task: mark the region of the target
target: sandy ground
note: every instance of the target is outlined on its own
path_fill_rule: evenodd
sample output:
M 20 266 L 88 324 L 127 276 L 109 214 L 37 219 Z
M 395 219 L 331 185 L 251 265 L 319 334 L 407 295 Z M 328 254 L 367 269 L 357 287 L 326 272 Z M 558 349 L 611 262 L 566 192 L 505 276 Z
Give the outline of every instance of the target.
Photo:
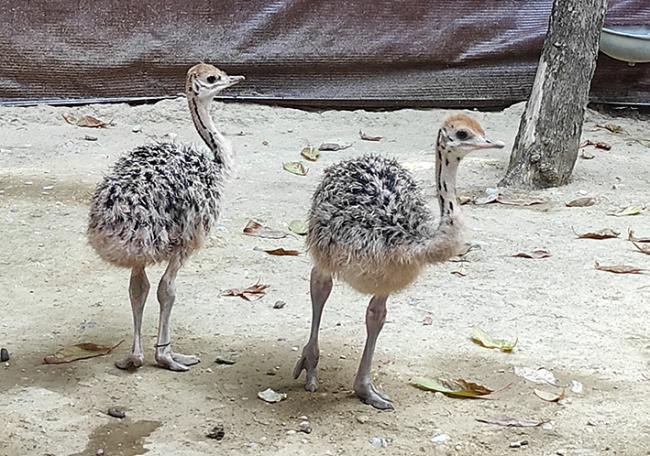
M 379 339 L 374 370 L 377 384 L 395 399 L 395 412 L 379 412 L 358 402 L 350 391 L 365 335 L 364 315 L 367 298 L 337 283 L 325 311 L 321 342 L 321 391 L 309 395 L 290 374 L 309 330 L 308 257 L 270 257 L 254 247 L 302 248 L 302 239 L 268 240 L 243 236 L 242 229 L 250 217 L 279 230 L 305 216 L 310 196 L 325 165 L 371 151 L 400 158 L 422 184 L 434 205 L 432 144 L 444 110 L 316 112 L 235 104 L 219 105 L 215 113 L 238 152 L 236 174 L 228 186 L 226 207 L 208 245 L 181 270 L 173 322 L 174 344 L 182 352 L 199 354 L 203 361 L 187 373 L 171 373 L 152 365 L 158 306 L 150 293 L 144 328 L 147 364 L 136 373 L 118 371 L 112 363 L 126 353 L 131 337 L 131 314 L 127 296 L 128 271 L 104 265 L 85 243 L 88 197 L 108 166 L 129 148 L 173 133 L 179 141 L 198 141 L 182 99 L 143 106 L 110 105 L 73 108 L 0 108 L 0 345 L 10 350 L 11 362 L 0 366 L 0 455 L 95 455 L 100 447 L 106 455 L 355 455 L 378 454 L 413 455 L 650 455 L 650 340 L 648 275 L 617 275 L 594 270 L 594 261 L 650 268 L 650 260 L 625 240 L 628 228 L 650 237 L 650 211 L 629 218 L 606 215 L 624 206 L 650 204 L 650 148 L 630 139 L 650 137 L 647 120 L 613 118 L 589 111 L 583 137 L 612 144 L 611 152 L 587 148 L 596 158 L 579 160 L 570 186 L 516 197 L 545 199 L 547 203 L 523 208 L 496 204 L 463 206 L 471 238 L 482 247 L 468 254 L 464 278 L 451 273 L 462 265 L 451 263 L 429 268 L 410 289 L 390 299 L 388 321 Z M 496 184 L 504 172 L 522 108 L 520 104 L 501 112 L 476 114 L 492 137 L 506 141 L 508 148 L 469 157 L 460 168 L 460 195 L 478 195 Z M 410 378 L 424 376 L 473 380 L 495 389 L 509 387 L 483 400 L 460 400 L 421 391 L 409 385 Z M 568 390 L 562 404 L 544 402 L 533 394 L 534 388 L 557 391 L 561 389 L 532 383 L 514 374 L 514 367 L 548 368 L 564 386 L 574 379 L 585 386 L 581 394 Z M 67 345 L 83 342 L 112 344 L 127 341 L 108 356 L 61 365 L 42 365 L 43 356 Z M 354 143 L 348 150 L 323 153 L 304 178 L 282 171 L 281 162 L 298 159 L 302 146 L 324 142 Z M 468 339 L 475 325 L 500 336 L 519 339 L 512 355 L 479 347 Z M 272 285 L 265 297 L 255 303 L 221 295 L 224 290 L 259 281 Z M 61 119 L 64 112 L 90 114 L 115 121 L 112 128 L 94 130 L 70 126 Z M 502 415 L 549 422 L 536 428 L 507 428 L 475 421 Z M 570 227 L 580 231 L 610 227 L 622 232 L 620 240 L 577 240 Z M 288 394 L 287 400 L 272 406 L 255 397 L 268 387 Z M 513 253 L 546 247 L 553 255 L 540 261 L 512 257 Z M 595 207 L 567 209 L 564 202 L 585 194 L 598 198 Z M 377 144 L 358 140 L 358 129 L 387 137 Z M 226 429 L 223 441 L 210 440 L 204 435 L 217 423 Z M 105 414 L 108 406 L 126 407 L 127 419 L 120 421 Z M 618 135 L 594 126 L 610 122 L 624 127 Z M 295 432 L 305 415 L 314 430 L 309 434 Z M 233 366 L 216 365 L 217 355 L 237 361 Z M 376 448 L 370 441 L 385 438 L 387 448 Z M 149 273 L 153 283 L 161 273 L 160 266 Z M 285 309 L 272 309 L 278 299 L 287 302 Z M 528 441 L 520 448 L 509 448 L 518 441 Z

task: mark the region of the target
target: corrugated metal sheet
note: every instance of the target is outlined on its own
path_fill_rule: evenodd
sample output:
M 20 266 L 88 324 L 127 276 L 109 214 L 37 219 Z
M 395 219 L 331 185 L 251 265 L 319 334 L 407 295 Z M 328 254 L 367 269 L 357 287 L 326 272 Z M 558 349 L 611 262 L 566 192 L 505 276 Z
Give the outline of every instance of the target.
M 206 61 L 247 76 L 247 82 L 234 87 L 228 94 L 244 98 L 300 104 L 355 106 L 427 105 L 432 106 L 497 106 L 525 99 L 530 91 L 553 0 L 355 0 L 337 1 L 319 0 L 197 1 L 161 0 L 82 2 L 59 0 L 16 1 L 0 0 L 0 102 L 35 100 L 110 99 L 170 96 L 182 89 L 185 70 L 197 61 Z M 601 55 L 592 90 L 594 100 L 623 103 L 650 103 L 650 64 L 631 67 Z M 613 25 L 650 24 L 649 0 L 611 0 L 606 24 Z

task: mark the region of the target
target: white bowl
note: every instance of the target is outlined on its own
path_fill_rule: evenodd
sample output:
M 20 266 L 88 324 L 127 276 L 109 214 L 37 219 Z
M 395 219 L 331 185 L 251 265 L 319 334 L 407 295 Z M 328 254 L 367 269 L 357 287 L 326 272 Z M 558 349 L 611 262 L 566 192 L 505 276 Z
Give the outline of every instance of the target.
M 603 27 L 601 32 L 600 49 L 603 53 L 615 59 L 630 63 L 645 63 L 650 62 L 650 26 L 615 26 L 607 28 Z

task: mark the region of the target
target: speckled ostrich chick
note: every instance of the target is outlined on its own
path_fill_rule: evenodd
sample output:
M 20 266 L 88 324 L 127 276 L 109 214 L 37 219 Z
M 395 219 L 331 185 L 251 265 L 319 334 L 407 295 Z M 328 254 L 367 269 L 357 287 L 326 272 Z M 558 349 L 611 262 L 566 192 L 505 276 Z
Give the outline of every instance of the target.
M 162 262 L 169 262 L 157 289 L 160 312 L 158 338 L 155 347 L 155 358 L 159 366 L 175 371 L 185 371 L 189 366 L 199 362 L 198 357 L 171 352 L 170 317 L 175 298 L 175 279 L 179 270 L 187 258 L 203 244 L 220 212 L 223 186 L 232 157 L 230 144 L 216 128 L 208 111 L 214 96 L 224 89 L 243 80 L 244 76 L 229 76 L 212 65 L 198 64 L 187 72 L 186 91 L 190 112 L 198 133 L 209 148 L 211 153 L 192 146 L 173 143 L 155 143 L 136 148 L 118 160 L 112 170 L 97 187 L 91 203 L 88 237 L 90 244 L 103 259 L 114 265 L 131 269 L 129 292 L 133 314 L 134 330 L 133 344 L 129 356 L 115 364 L 122 369 L 141 367 L 144 359 L 141 338 L 141 330 L 143 310 L 150 286 L 145 270 L 146 266 Z
M 456 114 L 447 118 L 438 132 L 436 148 L 436 179 L 440 216 L 437 223 L 410 173 L 392 159 L 369 155 L 341 162 L 326 169 L 322 181 L 314 193 L 309 217 L 308 248 L 314 263 L 311 275 L 312 325 L 310 337 L 294 370 L 295 379 L 305 370 L 307 377 L 305 389 L 313 392 L 318 388 L 317 371 L 319 356 L 318 335 L 323 308 L 332 288 L 332 278 L 337 277 L 363 293 L 372 295 L 366 314 L 367 339 L 354 384 L 354 390 L 362 401 L 379 409 L 393 409 L 392 400 L 374 386 L 371 380 L 371 367 L 376 341 L 385 321 L 387 297 L 412 283 L 426 265 L 445 261 L 457 254 L 463 244 L 463 224 L 455 190 L 458 165 L 467 153 L 477 150 L 503 147 L 503 143 L 490 141 L 477 121 L 465 114 Z

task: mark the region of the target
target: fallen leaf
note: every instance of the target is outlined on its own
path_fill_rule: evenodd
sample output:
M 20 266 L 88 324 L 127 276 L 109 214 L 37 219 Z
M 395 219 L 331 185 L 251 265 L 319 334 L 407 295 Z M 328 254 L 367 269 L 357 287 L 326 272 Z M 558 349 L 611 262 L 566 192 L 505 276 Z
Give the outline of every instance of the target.
M 465 205 L 471 203 L 473 199 L 471 198 L 473 197 L 465 196 L 460 196 L 459 198 L 458 196 L 458 201 L 459 205 Z
M 266 252 L 267 254 L 277 256 L 299 256 L 300 254 L 301 253 L 297 250 L 287 250 L 283 248 L 268 249 L 254 248 L 254 250 Z
M 632 230 L 628 230 L 628 240 L 633 242 L 642 243 L 650 243 L 650 237 L 642 237 L 638 238 L 634 236 L 634 231 Z
M 308 226 L 304 221 L 298 220 L 294 220 L 290 222 L 288 226 L 289 230 L 296 234 L 300 235 L 304 235 L 308 234 Z
M 587 160 L 591 160 L 591 159 L 595 158 L 595 155 L 590 152 L 583 150 L 580 154 L 580 158 Z
M 606 124 L 597 124 L 596 127 L 599 128 L 605 129 L 613 133 L 618 134 L 622 133 L 625 130 L 620 126 L 612 123 L 608 123 Z
M 453 397 L 468 398 L 475 398 L 488 395 L 494 391 L 482 385 L 466 381 L 462 379 L 451 380 L 441 379 L 433 379 L 421 377 L 415 379 L 410 383 L 421 390 L 439 392 Z
M 551 256 L 550 252 L 544 249 L 536 249 L 531 252 L 519 252 L 511 256 L 519 258 L 537 259 L 541 259 L 546 258 Z
M 620 232 L 607 228 L 592 232 L 578 233 L 572 228 L 573 232 L 575 233 L 578 238 L 585 239 L 593 239 L 600 240 L 613 238 L 617 238 L 620 234 Z
M 519 376 L 525 379 L 534 383 L 547 383 L 556 386 L 558 385 L 558 381 L 555 377 L 552 372 L 544 368 L 540 368 L 536 369 L 532 368 L 515 366 L 514 371 L 515 375 Z
M 244 234 L 257 237 L 271 239 L 281 239 L 287 237 L 287 233 L 269 228 L 251 219 L 248 222 L 243 231 Z
M 287 162 L 283 164 L 283 169 L 293 174 L 301 176 L 305 176 L 308 172 L 309 168 L 305 167 L 302 162 Z
M 346 149 L 351 147 L 352 146 L 351 142 L 350 144 L 343 144 L 343 145 L 336 143 L 323 143 L 319 146 L 318 150 L 323 151 L 337 151 Z
M 308 160 L 313 161 L 317 161 L 320 156 L 320 154 L 319 150 L 313 147 L 309 146 L 307 146 L 301 150 L 301 156 Z M 306 172 L 302 175 L 306 174 Z M 292 172 L 294 171 L 289 171 Z
M 503 339 L 494 338 L 490 335 L 482 330 L 478 327 L 474 327 L 473 332 L 471 338 L 472 341 L 486 348 L 497 348 L 504 352 L 511 352 L 517 343 L 517 338 L 514 342 Z
M 576 199 L 575 199 L 566 203 L 567 208 L 568 207 L 588 207 L 592 206 L 596 203 L 596 199 L 593 197 L 581 197 Z
M 646 245 L 636 242 L 632 241 L 634 246 L 641 252 L 647 255 L 650 255 L 650 245 Z
M 267 388 L 265 391 L 258 392 L 257 396 L 262 400 L 268 403 L 276 403 L 281 401 L 287 398 L 287 393 L 278 393 L 271 389 L 272 388 Z
M 467 273 L 464 266 L 461 264 L 459 268 L 456 270 L 451 271 L 451 273 L 460 277 L 464 277 L 467 276 Z
M 226 290 L 223 294 L 223 296 L 240 297 L 248 301 L 258 300 L 262 298 L 266 293 L 266 289 L 271 286 L 266 284 L 260 284 L 258 281 L 256 284 L 252 285 L 245 289 L 232 289 Z
M 544 199 L 535 198 L 529 199 L 509 199 L 500 195 L 497 199 L 498 203 L 506 205 L 519 206 L 530 206 L 534 205 L 543 204 L 546 202 Z
M 372 136 L 367 134 L 360 130 L 359 133 L 359 135 L 362 140 L 371 141 L 380 141 L 385 137 L 381 136 Z
M 634 266 L 624 265 L 601 265 L 597 262 L 595 262 L 595 269 L 602 271 L 610 272 L 620 274 L 642 274 L 648 270 L 640 268 Z
M 635 206 L 629 206 L 618 212 L 609 212 L 608 215 L 617 216 L 617 217 L 628 216 L 640 215 L 643 209 L 641 207 Z
M 534 389 L 534 394 L 541 399 L 548 402 L 557 402 L 565 398 L 565 391 L 564 389 L 559 393 L 544 391 L 545 390 Z
M 102 356 L 106 355 L 110 353 L 123 342 L 123 340 L 112 346 L 108 346 L 98 345 L 94 343 L 82 343 L 62 348 L 53 354 L 45 356 L 43 361 L 47 364 L 56 364 L 67 363 L 79 360 Z
M 611 146 L 610 144 L 603 141 L 601 141 L 595 142 L 590 140 L 586 140 L 580 147 L 583 148 L 588 146 L 591 145 L 598 149 L 607 150 L 611 150 Z
M 64 113 L 63 117 L 66 122 L 73 125 L 81 127 L 94 128 L 107 128 L 110 124 L 94 117 L 86 115 L 84 116 L 77 116 L 71 113 Z
M 537 427 L 543 425 L 549 421 L 530 420 L 524 419 L 517 419 L 509 417 L 501 416 L 502 417 L 486 418 L 488 419 L 480 418 L 476 418 L 476 421 L 491 424 L 502 426 L 511 427 Z

